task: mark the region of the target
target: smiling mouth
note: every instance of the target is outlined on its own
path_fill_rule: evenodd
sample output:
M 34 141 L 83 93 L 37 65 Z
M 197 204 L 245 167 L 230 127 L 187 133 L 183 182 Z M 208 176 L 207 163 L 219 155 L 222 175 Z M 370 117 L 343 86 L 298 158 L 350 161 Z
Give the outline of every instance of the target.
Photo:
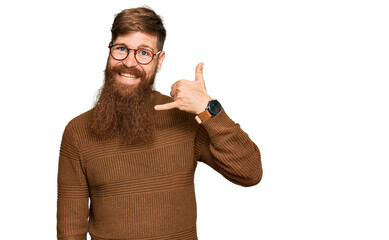
M 125 79 L 131 80 L 139 78 L 136 76 L 131 74 L 123 73 L 119 73 L 119 75 Z
M 127 73 L 118 72 L 119 78 L 117 80 L 122 83 L 128 85 L 132 85 L 137 84 L 141 81 L 141 77 L 140 77 L 137 75 L 135 75 Z

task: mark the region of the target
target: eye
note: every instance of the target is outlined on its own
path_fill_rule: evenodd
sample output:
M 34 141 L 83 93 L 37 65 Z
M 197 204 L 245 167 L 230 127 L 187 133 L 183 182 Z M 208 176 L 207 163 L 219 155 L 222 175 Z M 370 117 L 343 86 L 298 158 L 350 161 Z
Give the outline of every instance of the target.
M 147 50 L 142 49 L 142 50 L 139 51 L 139 54 L 142 56 L 149 56 L 150 54 L 151 53 Z
M 127 51 L 126 47 L 122 46 L 115 46 L 115 51 L 120 52 L 126 52 Z
M 126 51 L 126 48 L 124 47 L 118 47 L 117 50 L 120 51 L 124 51 L 122 52 Z

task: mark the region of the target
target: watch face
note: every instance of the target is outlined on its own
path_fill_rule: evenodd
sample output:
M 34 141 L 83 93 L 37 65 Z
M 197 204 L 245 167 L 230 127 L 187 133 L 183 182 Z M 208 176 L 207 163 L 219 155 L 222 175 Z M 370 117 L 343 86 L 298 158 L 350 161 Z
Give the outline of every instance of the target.
M 222 108 L 221 104 L 216 100 L 213 100 L 209 102 L 209 112 L 214 116 L 220 112 Z

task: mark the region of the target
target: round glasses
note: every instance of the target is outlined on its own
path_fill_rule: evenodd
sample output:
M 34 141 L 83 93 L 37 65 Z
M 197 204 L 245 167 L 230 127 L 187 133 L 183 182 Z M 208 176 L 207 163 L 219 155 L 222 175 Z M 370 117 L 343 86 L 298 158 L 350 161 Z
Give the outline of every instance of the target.
M 110 44 L 109 46 L 110 50 L 110 55 L 116 60 L 121 61 L 127 58 L 131 50 L 135 51 L 134 52 L 134 56 L 136 60 L 139 64 L 145 65 L 150 63 L 153 59 L 155 55 L 157 55 L 162 52 L 160 51 L 154 54 L 151 50 L 143 48 L 135 49 L 131 49 L 126 46 L 123 44 L 113 44 L 115 45 Z

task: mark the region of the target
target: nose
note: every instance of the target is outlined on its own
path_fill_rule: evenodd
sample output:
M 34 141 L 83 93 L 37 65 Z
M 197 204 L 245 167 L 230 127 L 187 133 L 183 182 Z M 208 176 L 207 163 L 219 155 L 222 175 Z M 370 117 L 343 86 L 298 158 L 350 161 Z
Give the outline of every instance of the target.
M 136 50 L 130 50 L 130 51 L 126 59 L 122 60 L 122 63 L 127 67 L 134 67 L 138 65 L 138 63 L 136 59 L 135 60 L 135 56 L 134 51 Z

